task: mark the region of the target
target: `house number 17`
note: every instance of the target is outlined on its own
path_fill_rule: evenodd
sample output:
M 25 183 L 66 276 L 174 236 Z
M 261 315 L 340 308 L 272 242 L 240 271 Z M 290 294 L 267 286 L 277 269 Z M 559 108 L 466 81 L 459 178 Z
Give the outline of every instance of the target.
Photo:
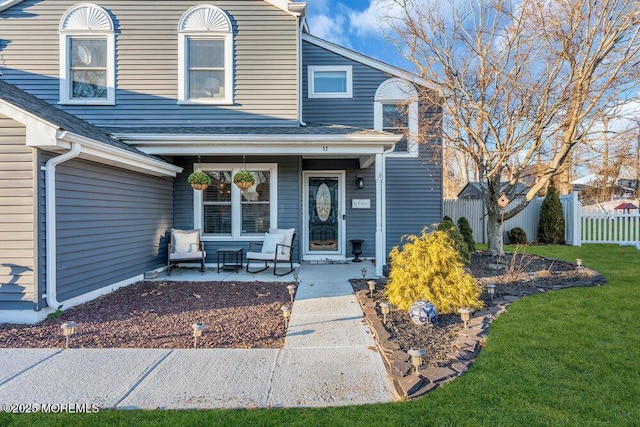
M 322 150 L 323 152 L 327 152 L 329 151 L 329 147 L 325 145 L 326 146 L 322 146 Z

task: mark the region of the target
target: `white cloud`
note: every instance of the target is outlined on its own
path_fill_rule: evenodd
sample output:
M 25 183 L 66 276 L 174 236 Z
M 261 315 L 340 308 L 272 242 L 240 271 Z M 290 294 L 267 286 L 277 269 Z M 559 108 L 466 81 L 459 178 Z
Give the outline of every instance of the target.
M 350 47 L 350 42 L 345 30 L 345 19 L 344 15 L 337 15 L 333 18 L 326 15 L 318 15 L 309 20 L 310 30 L 311 34 L 318 37 L 345 47 Z

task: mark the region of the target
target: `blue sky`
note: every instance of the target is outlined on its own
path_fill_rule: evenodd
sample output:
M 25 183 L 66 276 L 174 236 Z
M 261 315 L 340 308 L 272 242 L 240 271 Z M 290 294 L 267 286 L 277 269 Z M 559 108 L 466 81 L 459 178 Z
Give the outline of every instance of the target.
M 386 27 L 380 19 L 381 11 L 374 0 L 306 0 L 307 6 L 307 17 L 311 34 L 324 39 L 409 71 L 413 70 L 412 65 L 401 56 L 395 46 L 385 38 Z

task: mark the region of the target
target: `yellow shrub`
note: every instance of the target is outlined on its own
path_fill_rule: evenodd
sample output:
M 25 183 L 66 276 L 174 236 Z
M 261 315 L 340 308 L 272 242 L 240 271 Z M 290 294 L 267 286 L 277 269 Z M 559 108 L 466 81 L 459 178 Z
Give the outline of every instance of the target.
M 463 265 L 459 260 L 459 255 L 454 246 L 455 242 L 444 231 L 435 231 L 427 233 L 425 228 L 420 237 L 413 235 L 407 237 L 408 242 L 403 247 L 401 252 L 396 246 L 390 253 L 391 263 L 388 283 L 385 292 L 389 302 L 403 310 L 409 311 L 411 304 L 418 300 L 426 300 L 432 302 L 440 314 L 457 313 L 458 309 L 465 307 L 473 309 L 481 308 L 483 304 L 479 299 L 481 292 L 481 288 L 473 277 L 463 270 Z

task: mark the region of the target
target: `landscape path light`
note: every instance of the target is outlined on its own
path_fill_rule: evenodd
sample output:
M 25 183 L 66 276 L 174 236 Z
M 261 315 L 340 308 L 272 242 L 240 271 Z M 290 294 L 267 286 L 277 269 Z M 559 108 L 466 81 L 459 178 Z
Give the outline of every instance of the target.
M 281 307 L 281 309 L 285 324 L 285 328 L 289 327 L 288 326 L 288 323 L 291 316 L 291 307 L 288 305 L 286 304 Z
M 379 305 L 383 314 L 383 321 L 386 325 L 387 321 L 387 316 L 390 312 L 390 303 L 386 302 L 380 302 Z
M 491 284 L 487 284 L 489 285 L 486 285 L 486 288 L 491 300 L 493 301 L 495 293 L 495 285 Z
M 290 300 L 292 304 L 294 300 L 295 289 L 296 291 L 296 286 L 292 284 L 288 285 L 287 288 L 290 296 Z
M 194 341 L 194 348 L 197 348 L 197 344 L 198 338 L 202 336 L 203 331 L 206 327 L 204 323 L 198 322 L 192 325 Z
M 464 327 L 467 328 L 469 319 L 470 319 L 471 310 L 467 308 L 460 308 L 459 311 L 461 318 L 464 323 Z
M 413 348 L 408 351 L 408 353 L 411 357 L 411 363 L 414 368 L 415 368 L 415 373 L 417 374 L 419 367 L 422 366 L 423 362 L 423 356 L 425 355 L 425 351 L 423 349 L 419 348 Z
M 370 280 L 367 282 L 368 288 L 370 291 L 370 297 L 373 298 L 373 293 L 375 289 L 376 285 L 376 283 L 374 280 Z
M 576 263 L 577 267 L 581 267 L 582 265 L 583 260 L 581 259 L 576 259 Z
M 61 325 L 61 328 L 63 332 L 63 335 L 66 337 L 65 348 L 69 348 L 69 344 L 71 336 L 75 334 L 76 330 L 77 323 L 72 321 L 67 321 Z
M 532 282 L 534 282 L 536 278 L 536 272 L 530 272 L 528 273 L 529 279 Z

